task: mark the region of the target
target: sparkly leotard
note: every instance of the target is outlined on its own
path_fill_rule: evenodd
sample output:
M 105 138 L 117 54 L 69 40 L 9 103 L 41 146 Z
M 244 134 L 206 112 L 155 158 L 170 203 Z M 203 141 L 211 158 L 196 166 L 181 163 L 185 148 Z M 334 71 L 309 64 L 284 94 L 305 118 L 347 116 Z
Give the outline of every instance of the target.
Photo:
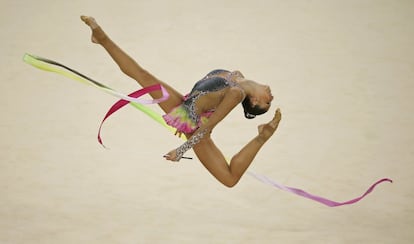
M 199 114 L 196 110 L 196 101 L 201 97 L 211 92 L 218 91 L 231 86 L 235 86 L 238 84 L 230 80 L 230 71 L 218 69 L 219 70 L 214 70 L 209 73 L 202 79 L 196 83 L 190 93 L 183 98 L 183 102 L 171 111 L 163 116 L 166 123 L 175 128 L 180 132 L 185 133 L 192 133 L 197 130 L 200 126 L 208 121 L 208 119 L 214 111 L 214 109 L 209 110 Z M 227 75 L 226 78 L 221 77 L 216 75 L 223 73 Z
M 183 102 L 171 111 L 163 116 L 163 117 L 167 124 L 177 129 L 178 132 L 187 133 L 195 133 L 186 142 L 176 149 L 177 161 L 180 160 L 184 153 L 190 149 L 202 139 L 208 131 L 205 129 L 200 131 L 196 131 L 201 125 L 206 123 L 215 109 L 214 108 L 199 114 L 196 110 L 196 102 L 200 97 L 212 92 L 218 91 L 233 86 L 237 86 L 239 85 L 231 80 L 232 72 L 225 70 L 214 70 L 209 73 L 202 79 L 196 83 L 190 93 L 183 98 Z M 217 75 L 225 73 L 226 74 L 225 78 Z

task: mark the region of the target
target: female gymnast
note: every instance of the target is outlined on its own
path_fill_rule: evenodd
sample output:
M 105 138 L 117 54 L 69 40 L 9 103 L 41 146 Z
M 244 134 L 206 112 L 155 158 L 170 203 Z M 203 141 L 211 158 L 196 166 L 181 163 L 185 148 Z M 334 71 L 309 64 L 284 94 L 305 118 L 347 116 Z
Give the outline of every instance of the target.
M 166 113 L 163 117 L 166 123 L 177 129 L 176 135 L 184 134 L 188 139 L 184 144 L 164 155 L 165 159 L 173 161 L 179 161 L 185 152 L 192 148 L 201 162 L 215 178 L 227 187 L 234 187 L 247 169 L 262 146 L 275 132 L 281 119 L 280 109 L 276 109 L 273 119 L 269 123 L 258 125 L 258 134 L 237 153 L 232 158 L 229 165 L 221 152 L 214 143 L 210 136 L 213 129 L 237 104 L 241 103 L 244 109 L 245 118 L 251 119 L 268 111 L 273 98 L 269 86 L 260 84 L 254 81 L 245 78 L 240 71 L 215 70 L 207 74 L 204 78 L 197 82 L 189 94 L 184 96 L 169 85 L 161 81 L 144 69 L 134 60 L 113 42 L 92 17 L 81 16 L 81 20 L 92 29 L 92 42 L 101 45 L 118 65 L 122 72 L 134 79 L 143 87 L 160 84 L 166 88 L 170 95 L 169 99 L 159 104 L 162 110 Z M 159 98 L 162 94 L 158 91 L 149 94 L 154 98 Z

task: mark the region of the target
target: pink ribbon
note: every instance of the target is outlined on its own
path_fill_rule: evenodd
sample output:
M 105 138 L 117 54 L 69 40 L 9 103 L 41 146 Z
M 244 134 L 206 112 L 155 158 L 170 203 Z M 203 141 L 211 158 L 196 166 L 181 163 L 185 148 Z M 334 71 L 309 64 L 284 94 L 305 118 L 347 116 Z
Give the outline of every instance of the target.
M 288 192 L 304 197 L 320 203 L 330 207 L 335 207 L 345 205 L 353 204 L 361 200 L 362 199 L 371 192 L 372 192 L 377 185 L 383 182 L 388 182 L 392 183 L 392 179 L 384 178 L 379 180 L 370 186 L 366 192 L 362 195 L 361 196 L 348 201 L 342 202 L 338 202 L 334 201 L 318 196 L 308 193 L 300 189 L 291 187 L 285 186 L 274 181 L 270 179 L 265 176 L 252 173 L 253 172 L 248 172 L 249 174 L 262 182 Z
M 146 87 L 136 91 L 128 95 L 128 97 L 135 98 L 135 99 L 154 91 L 161 90 L 163 95 L 161 98 L 157 99 L 149 100 L 144 100 L 134 101 L 132 102 L 143 104 L 151 104 L 163 102 L 169 98 L 169 95 L 165 88 L 159 84 L 154 85 Z M 98 133 L 98 141 L 102 146 L 106 148 L 104 144 L 103 143 L 101 136 L 101 132 L 102 126 L 105 120 L 115 112 L 131 102 L 131 100 L 128 101 L 124 99 L 120 99 L 122 100 L 117 101 L 109 110 L 103 119 L 100 125 Z

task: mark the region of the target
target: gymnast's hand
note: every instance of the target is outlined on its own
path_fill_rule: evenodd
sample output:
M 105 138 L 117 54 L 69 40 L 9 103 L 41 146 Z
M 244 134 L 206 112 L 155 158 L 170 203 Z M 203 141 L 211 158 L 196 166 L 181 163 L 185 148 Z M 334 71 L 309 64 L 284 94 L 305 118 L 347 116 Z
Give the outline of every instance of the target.
M 265 142 L 273 135 L 277 128 L 281 119 L 281 113 L 279 107 L 275 112 L 275 114 L 273 118 L 270 122 L 258 126 L 258 131 L 259 133 L 258 137 Z
M 175 161 L 173 162 L 178 162 L 179 160 L 177 156 L 177 153 L 175 148 L 174 150 L 170 151 L 170 152 L 163 156 L 166 160 Z

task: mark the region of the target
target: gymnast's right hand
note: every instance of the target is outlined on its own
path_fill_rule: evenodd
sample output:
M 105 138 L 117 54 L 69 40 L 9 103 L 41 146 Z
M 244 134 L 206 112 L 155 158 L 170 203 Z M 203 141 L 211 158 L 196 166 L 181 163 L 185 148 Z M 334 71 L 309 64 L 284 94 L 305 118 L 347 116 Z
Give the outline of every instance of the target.
M 166 160 L 169 160 L 174 162 L 178 162 L 180 159 L 177 155 L 177 150 L 175 149 L 171 151 L 163 156 Z
M 263 140 L 264 142 L 266 141 L 273 135 L 277 128 L 281 119 L 281 113 L 279 108 L 278 107 L 273 118 L 270 122 L 258 126 L 259 138 Z

